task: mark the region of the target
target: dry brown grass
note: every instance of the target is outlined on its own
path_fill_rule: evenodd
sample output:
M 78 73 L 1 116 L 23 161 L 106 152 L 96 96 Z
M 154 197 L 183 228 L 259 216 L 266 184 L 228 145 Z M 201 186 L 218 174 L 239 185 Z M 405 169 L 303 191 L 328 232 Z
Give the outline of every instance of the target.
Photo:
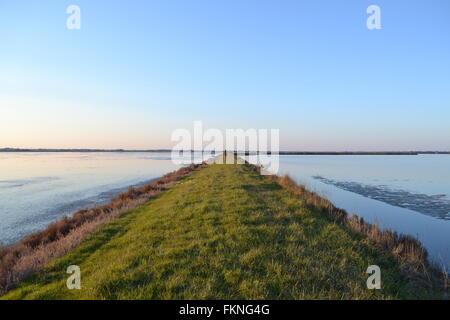
M 193 164 L 187 167 L 183 167 L 176 171 L 169 173 L 154 181 L 139 188 L 129 188 L 127 192 L 120 194 L 111 200 L 108 204 L 77 211 L 70 217 L 64 217 L 52 223 L 44 230 L 30 234 L 13 245 L 0 247 L 0 295 L 12 288 L 21 280 L 33 273 L 42 269 L 45 264 L 50 260 L 61 256 L 77 246 L 85 238 L 103 224 L 124 214 L 154 197 L 164 190 L 172 186 L 180 179 L 207 165 L 203 164 Z
M 410 236 L 399 234 L 390 230 L 382 230 L 376 225 L 368 223 L 356 215 L 350 216 L 345 210 L 337 208 L 328 200 L 298 184 L 291 178 L 287 175 L 281 177 L 274 175 L 266 177 L 277 182 L 286 189 L 303 200 L 307 206 L 311 207 L 326 215 L 336 223 L 349 231 L 364 235 L 382 251 L 391 254 L 400 262 L 401 272 L 405 280 L 413 280 L 420 286 L 448 290 L 448 275 L 446 271 L 441 269 L 436 265 L 429 262 L 427 251 L 418 240 Z M 254 167 L 259 172 L 260 168 Z

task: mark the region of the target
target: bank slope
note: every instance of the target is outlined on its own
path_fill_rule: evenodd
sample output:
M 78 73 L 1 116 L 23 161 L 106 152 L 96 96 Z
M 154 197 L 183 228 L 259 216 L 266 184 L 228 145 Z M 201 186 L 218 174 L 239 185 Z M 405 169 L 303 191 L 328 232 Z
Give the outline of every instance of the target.
M 347 232 L 324 216 L 304 205 L 303 201 L 246 165 L 211 165 L 181 180 L 175 186 L 131 212 L 109 223 L 88 238 L 76 249 L 49 264 L 45 269 L 22 282 L 18 287 L 1 298 L 8 299 L 377 299 L 426 297 L 410 281 L 402 281 L 399 266 L 395 259 L 376 250 L 365 237 Z M 367 275 L 365 271 L 369 265 L 379 265 L 382 272 L 382 290 L 368 290 L 366 286 Z M 81 270 L 81 290 L 67 290 L 66 283 L 68 276 L 66 270 L 69 265 L 78 265 Z

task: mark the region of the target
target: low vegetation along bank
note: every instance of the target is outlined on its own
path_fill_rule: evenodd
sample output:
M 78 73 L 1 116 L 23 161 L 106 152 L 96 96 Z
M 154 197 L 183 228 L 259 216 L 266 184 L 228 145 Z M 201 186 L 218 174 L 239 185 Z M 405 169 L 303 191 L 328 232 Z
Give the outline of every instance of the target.
M 249 165 L 209 165 L 200 170 L 198 166 L 187 168 L 168 183 L 166 190 L 153 195 L 141 196 L 154 189 L 132 190 L 122 199 L 133 199 L 132 194 L 140 194 L 137 207 L 124 215 L 118 214 L 116 219 L 109 218 L 103 226 L 94 228 L 84 237 L 55 255 L 49 255 L 33 273 L 2 297 L 6 299 L 380 299 L 403 298 L 444 298 L 444 277 L 426 261 L 426 252 L 416 240 L 389 232 L 382 232 L 358 218 L 349 217 L 345 212 L 334 207 L 326 200 L 296 184 L 288 177 L 265 177 L 260 175 L 256 167 Z M 366 285 L 368 265 L 378 265 L 381 269 L 381 290 L 369 290 Z M 69 290 L 66 285 L 67 269 L 71 265 L 78 265 L 81 271 L 81 290 Z M 24 247 L 45 248 L 45 243 L 55 244 L 79 229 L 75 228 L 57 241 L 45 242 L 47 238 L 33 235 L 41 240 L 28 242 L 21 242 Z M 6 256 L 14 257 L 10 247 L 2 257 L 3 269 Z M 19 253 L 13 266 L 23 264 Z

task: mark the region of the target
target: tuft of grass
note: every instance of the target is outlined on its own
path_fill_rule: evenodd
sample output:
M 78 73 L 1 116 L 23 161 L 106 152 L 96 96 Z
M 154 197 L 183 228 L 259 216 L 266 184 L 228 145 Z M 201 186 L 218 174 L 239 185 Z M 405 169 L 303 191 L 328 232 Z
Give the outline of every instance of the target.
M 400 260 L 389 250 L 383 250 L 367 236 L 353 231 L 309 203 L 305 197 L 281 185 L 294 187 L 288 178 L 283 180 L 263 178 L 253 167 L 246 165 L 216 165 L 212 164 L 183 178 L 178 183 L 129 213 L 111 221 L 92 233 L 79 246 L 62 257 L 49 262 L 43 270 L 33 274 L 1 298 L 6 299 L 387 299 L 442 298 L 442 293 L 422 282 L 406 278 Z M 377 265 L 381 267 L 382 290 L 368 290 L 366 286 L 368 265 Z M 81 270 L 81 290 L 69 290 L 66 286 L 68 265 L 78 265 Z

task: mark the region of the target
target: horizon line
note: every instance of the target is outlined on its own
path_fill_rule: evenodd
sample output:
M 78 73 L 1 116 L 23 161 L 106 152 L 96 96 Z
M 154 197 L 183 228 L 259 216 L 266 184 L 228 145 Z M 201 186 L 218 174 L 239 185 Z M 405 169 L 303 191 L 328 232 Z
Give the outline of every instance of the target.
M 341 154 L 356 155 L 403 155 L 434 154 L 450 154 L 450 150 L 421 150 L 399 151 L 393 150 L 371 151 L 367 151 L 361 150 L 357 151 L 339 150 L 308 151 L 296 150 L 279 150 L 277 153 L 269 150 L 265 151 L 253 150 L 223 150 L 219 151 L 213 150 L 175 150 L 163 148 L 157 149 L 127 149 L 117 148 L 111 149 L 89 148 L 16 148 L 6 147 L 4 148 L 0 148 L 0 152 L 131 152 L 170 152 L 174 151 L 179 152 L 208 152 L 221 153 L 225 151 L 249 154 L 259 154 L 261 153 L 287 155 L 337 155 Z

